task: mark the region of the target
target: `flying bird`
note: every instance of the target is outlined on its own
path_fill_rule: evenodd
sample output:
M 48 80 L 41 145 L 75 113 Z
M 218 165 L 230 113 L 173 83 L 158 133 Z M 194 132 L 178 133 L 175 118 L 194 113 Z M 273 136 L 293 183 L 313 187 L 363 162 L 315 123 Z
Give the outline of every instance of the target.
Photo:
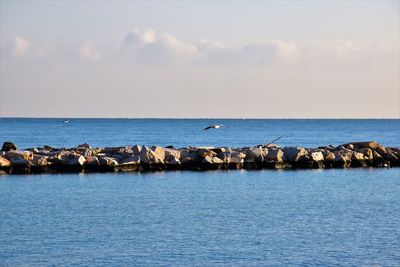
M 213 124 L 215 125 L 211 125 L 203 129 L 204 130 L 213 129 L 217 129 L 223 127 L 223 125 Z

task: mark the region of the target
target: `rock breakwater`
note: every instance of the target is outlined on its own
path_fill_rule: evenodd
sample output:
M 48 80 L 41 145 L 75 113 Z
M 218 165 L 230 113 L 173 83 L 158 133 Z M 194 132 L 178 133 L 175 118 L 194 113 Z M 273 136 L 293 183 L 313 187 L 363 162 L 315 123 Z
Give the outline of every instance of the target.
M 296 169 L 329 168 L 374 167 L 393 167 L 400 166 L 400 147 L 385 147 L 374 141 L 367 142 L 356 142 L 344 144 L 337 146 L 324 146 L 316 148 L 294 147 L 280 147 L 274 144 L 240 148 L 218 147 L 191 147 L 181 148 L 153 146 L 144 146 L 138 145 L 114 147 L 94 148 L 87 144 L 83 144 L 73 148 L 56 148 L 48 146 L 34 148 L 20 149 L 14 144 L 10 142 L 5 142 L 0 152 L 0 174 L 58 173 L 63 172 L 115 172 L 138 171 L 185 170 L 250 169 Z

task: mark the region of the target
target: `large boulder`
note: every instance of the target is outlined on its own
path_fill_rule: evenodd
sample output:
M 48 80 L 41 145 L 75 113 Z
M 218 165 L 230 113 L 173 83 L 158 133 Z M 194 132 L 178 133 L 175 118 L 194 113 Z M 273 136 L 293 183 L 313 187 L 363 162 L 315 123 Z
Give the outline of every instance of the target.
M 7 151 L 18 150 L 18 148 L 14 143 L 7 141 L 5 142 L 4 142 L 2 147 L 1 150 L 2 151 Z
M 324 161 L 324 157 L 322 152 L 320 151 L 312 151 L 310 154 L 310 156 L 313 162 L 314 161 L 320 168 L 324 166 L 322 164 Z
M 217 155 L 217 153 L 212 150 L 205 148 L 198 148 L 197 151 L 196 150 L 198 156 L 202 158 L 209 157 L 213 157 Z
M 264 157 L 268 154 L 267 150 L 266 150 L 261 147 L 250 147 L 246 152 L 246 158 L 245 160 L 250 162 L 250 161 L 254 160 L 254 162 L 259 163 L 264 161 Z
M 354 150 L 355 152 L 360 153 L 364 156 L 364 160 L 373 160 L 373 153 L 372 149 L 368 148 L 359 148 Z
M 334 160 L 335 158 L 335 154 L 329 150 L 327 149 L 321 149 L 321 153 L 323 154 L 324 160 L 325 162 L 329 162 Z
M 335 156 L 334 161 L 333 159 L 334 167 L 346 167 L 344 168 L 350 167 L 352 159 L 353 153 L 353 151 L 348 149 L 344 147 L 340 147 L 340 150 L 336 150 L 333 152 Z
M 164 159 L 160 157 L 160 154 L 157 154 L 148 147 L 147 146 L 143 146 L 141 151 L 139 153 L 140 161 L 145 164 L 164 164 Z
M 303 147 L 284 147 L 283 150 L 284 156 L 284 160 L 288 162 L 294 162 L 298 161 L 308 155 L 308 151 Z
M 83 166 L 86 160 L 84 156 L 80 155 L 73 155 L 75 156 L 70 156 L 64 159 L 62 159 L 62 163 L 68 166 Z
M 100 164 L 99 160 L 97 156 L 90 156 L 86 158 L 86 160 L 85 165 L 90 166 L 99 166 Z
M 32 163 L 34 166 L 38 166 L 42 167 L 43 166 L 47 166 L 49 164 L 47 160 L 48 157 L 47 156 L 39 155 L 35 155 L 37 154 L 33 155 L 33 158 Z
M 159 146 L 154 146 L 152 147 L 151 148 L 151 149 L 154 153 L 157 158 L 163 161 L 165 161 L 165 158 L 166 154 L 165 149 Z
M 181 149 L 180 152 L 180 159 L 179 159 L 182 164 L 191 163 L 198 163 L 201 159 L 198 154 L 196 150 L 194 149 Z
M 200 169 L 218 169 L 222 167 L 223 161 L 217 157 L 215 156 L 210 156 L 206 155 L 201 161 L 201 164 L 199 165 Z
M 266 160 L 268 161 L 279 162 L 283 162 L 284 156 L 284 152 L 279 148 L 271 148 L 267 150 L 269 151 L 268 152 L 266 156 Z
M 174 149 L 170 148 L 166 148 L 164 149 L 165 155 L 165 163 L 171 165 L 178 165 L 182 162 L 180 162 L 180 158 L 181 154 L 179 150 Z
M 353 151 L 351 158 L 352 161 L 351 164 L 352 167 L 368 167 L 368 165 L 366 161 L 365 162 L 365 158 L 364 154 L 356 151 Z

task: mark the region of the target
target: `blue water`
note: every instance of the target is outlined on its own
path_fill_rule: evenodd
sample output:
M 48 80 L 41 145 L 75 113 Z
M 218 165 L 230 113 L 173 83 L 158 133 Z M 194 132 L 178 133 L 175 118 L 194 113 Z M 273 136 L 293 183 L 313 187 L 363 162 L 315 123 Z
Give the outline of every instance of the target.
M 277 143 L 281 145 L 296 146 L 300 145 L 311 147 L 331 144 L 336 145 L 353 141 L 368 140 L 376 140 L 385 145 L 400 146 L 400 120 L 249 120 L 212 120 L 206 119 L 202 120 L 130 119 L 73 119 L 68 124 L 62 123 L 62 119 L 0 119 L 0 142 L 10 140 L 23 148 L 46 145 L 62 147 L 72 147 L 87 142 L 94 146 L 114 146 L 138 144 L 155 145 L 173 145 L 177 147 L 192 146 L 229 146 L 233 147 L 248 146 L 267 143 L 280 136 L 285 136 Z M 211 124 L 224 124 L 226 128 L 205 131 L 201 130 Z
M 261 171 L 159 172 L 152 173 L 33 175 L 0 175 L 0 266 L 311 266 L 400 266 L 400 168 L 385 169 L 349 169 L 282 171 L 269 170 Z M 212 131 L 202 131 L 203 127 L 215 121 L 201 120 L 73 120 L 66 126 L 58 120 L 28 120 L 0 119 L 0 141 L 13 140 L 22 148 L 43 145 L 72 146 L 85 142 L 100 146 L 128 144 L 153 144 L 182 146 L 193 145 L 254 145 L 281 135 L 287 136 L 279 144 L 312 146 L 375 139 L 386 145 L 399 146 L 400 120 L 225 120 L 216 122 L 225 124 L 228 128 Z

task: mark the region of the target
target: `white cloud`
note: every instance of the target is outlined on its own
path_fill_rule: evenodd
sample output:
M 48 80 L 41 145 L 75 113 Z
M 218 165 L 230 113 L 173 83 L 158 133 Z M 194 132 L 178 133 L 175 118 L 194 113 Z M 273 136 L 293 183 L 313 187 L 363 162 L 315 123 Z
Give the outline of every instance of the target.
M 119 46 L 111 46 L 103 45 L 101 51 L 95 43 L 71 44 L 65 43 L 59 40 L 47 43 L 32 43 L 27 39 L 17 35 L 1 46 L 2 57 L 6 59 L 22 60 L 26 58 L 44 58 L 55 61 L 60 60 L 73 62 L 77 60 L 102 61 L 111 61 L 116 64 L 124 62 L 133 66 L 172 66 L 176 65 L 188 67 L 217 68 L 252 68 L 279 67 L 324 69 L 339 68 L 353 68 L 357 66 L 382 66 L 399 51 L 377 44 L 356 43 L 349 40 L 335 40 L 328 42 L 311 45 L 304 45 L 297 43 L 280 40 L 268 40 L 261 42 L 250 43 L 241 47 L 233 47 L 218 41 L 213 41 L 202 39 L 195 43 L 185 41 L 169 33 L 158 33 L 152 29 L 140 30 L 136 28 L 128 33 Z
M 154 30 L 150 29 L 143 31 L 135 28 L 133 31 L 127 34 L 121 46 L 121 51 L 130 59 L 137 63 L 144 64 L 175 64 L 189 63 L 198 54 L 198 49 L 196 46 L 181 40 L 169 33 L 165 33 L 157 34 Z

